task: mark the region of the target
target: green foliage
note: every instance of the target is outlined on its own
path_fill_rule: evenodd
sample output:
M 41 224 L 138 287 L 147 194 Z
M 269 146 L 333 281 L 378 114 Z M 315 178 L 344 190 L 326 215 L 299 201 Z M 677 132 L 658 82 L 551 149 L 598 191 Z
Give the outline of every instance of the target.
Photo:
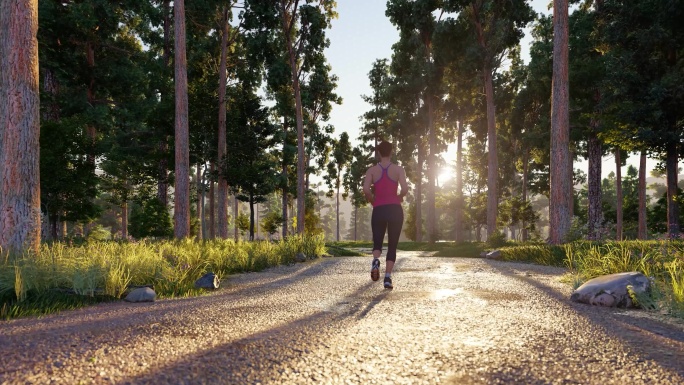
M 487 239 L 487 243 L 490 248 L 498 248 L 503 246 L 507 244 L 506 237 L 505 233 L 498 231 L 493 234 Z
M 501 250 L 502 260 L 509 261 L 514 261 L 534 263 L 543 265 L 558 266 L 565 266 L 565 250 L 559 246 L 550 246 L 545 244 L 525 243 L 518 245 L 512 245 L 498 249 Z
M 134 205 L 130 216 L 129 233 L 135 238 L 140 239 L 149 237 L 160 238 L 168 238 L 172 236 L 173 232 L 172 222 L 170 214 L 167 208 L 156 198 L 150 198 L 138 204 Z
M 249 230 L 250 226 L 250 221 L 249 216 L 243 213 L 239 213 L 239 214 L 236 220 L 236 225 L 242 237 L 244 237 L 245 233 Z
M 267 233 L 271 236 L 277 232 L 279 227 L 283 225 L 283 217 L 279 212 L 271 211 L 262 219 L 261 226 L 262 230 Z
M 0 265 L 0 297 L 4 305 L 0 309 L 0 316 L 7 318 L 49 313 L 122 297 L 130 285 L 152 285 L 160 298 L 192 295 L 198 293 L 193 283 L 205 273 L 211 271 L 222 277 L 239 272 L 258 271 L 271 266 L 294 262 L 297 253 L 303 252 L 310 258 L 318 258 L 326 252 L 323 236 L 296 236 L 277 242 L 235 242 L 231 240 L 215 240 L 203 242 L 196 242 L 189 239 L 174 241 L 127 243 L 105 242 L 89 242 L 80 246 L 70 247 L 62 243 L 43 245 L 40 254 L 18 259 L 6 258 Z

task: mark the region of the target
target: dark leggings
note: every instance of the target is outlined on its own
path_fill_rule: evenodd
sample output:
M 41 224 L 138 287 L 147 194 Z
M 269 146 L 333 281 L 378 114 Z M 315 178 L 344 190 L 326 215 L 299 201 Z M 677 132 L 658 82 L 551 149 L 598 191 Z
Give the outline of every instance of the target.
M 386 257 L 387 261 L 396 261 L 396 251 L 398 242 L 403 224 L 404 217 L 401 205 L 391 204 L 378 206 L 373 208 L 371 223 L 374 243 L 373 250 L 378 250 L 382 251 L 383 242 L 386 230 L 388 234 L 388 245 Z

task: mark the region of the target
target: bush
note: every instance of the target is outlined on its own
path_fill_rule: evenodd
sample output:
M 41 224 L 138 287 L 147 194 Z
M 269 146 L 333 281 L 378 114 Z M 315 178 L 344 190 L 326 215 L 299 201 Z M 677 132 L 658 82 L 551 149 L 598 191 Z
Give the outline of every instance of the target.
M 135 238 L 140 239 L 149 237 L 160 238 L 170 238 L 173 233 L 173 224 L 169 212 L 163 204 L 157 198 L 150 198 L 133 207 L 129 227 L 129 234 Z

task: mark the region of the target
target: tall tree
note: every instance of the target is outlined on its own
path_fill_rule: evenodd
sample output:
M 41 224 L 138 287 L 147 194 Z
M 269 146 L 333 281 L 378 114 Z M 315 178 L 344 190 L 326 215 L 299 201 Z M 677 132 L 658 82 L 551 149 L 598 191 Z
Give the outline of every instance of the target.
M 174 32 L 175 58 L 174 62 L 175 70 L 175 175 L 174 202 L 174 234 L 176 238 L 184 238 L 190 236 L 190 176 L 189 143 L 188 98 L 185 23 L 185 11 L 184 0 L 174 0 Z
M 606 26 L 607 63 L 611 111 L 623 126 L 622 138 L 631 138 L 643 146 L 635 146 L 637 150 L 648 149 L 661 156 L 666 164 L 668 233 L 671 238 L 678 237 L 680 231 L 677 189 L 678 159 L 684 134 L 683 124 L 684 92 L 681 85 L 684 80 L 683 62 L 680 57 L 684 46 L 684 33 L 678 24 L 684 15 L 684 5 L 677 1 L 659 1 L 653 0 L 634 2 L 615 0 L 603 0 L 605 19 L 610 21 Z
M 554 0 L 553 8 L 554 12 L 553 18 L 554 34 L 552 96 L 551 130 L 550 203 L 549 213 L 550 217 L 550 243 L 559 244 L 563 242 L 570 228 L 571 220 L 572 190 L 572 179 L 567 177 L 567 171 L 571 162 L 569 150 L 569 74 L 568 69 L 569 61 L 568 0 Z
M 218 101 L 219 105 L 218 128 L 218 133 L 217 160 L 218 164 L 222 164 L 226 155 L 226 99 L 225 101 L 227 82 L 227 64 L 228 38 L 230 26 L 228 17 L 229 15 L 229 10 L 226 6 L 223 11 L 223 15 L 221 29 L 221 47 L 220 56 Z M 217 192 L 218 196 L 218 234 L 219 238 L 224 239 L 228 238 L 228 209 L 227 205 L 228 193 L 228 187 L 226 179 L 219 175 Z
M 40 192 L 39 151 L 40 119 L 38 43 L 37 39 L 38 23 L 38 0 L 7 0 L 0 3 L 0 247 L 13 253 L 21 253 L 25 251 L 38 251 L 41 236 L 40 215 Z
M 275 41 L 284 43 L 283 51 L 287 52 L 292 91 L 294 95 L 295 109 L 295 119 L 297 131 L 297 233 L 302 234 L 304 229 L 306 198 L 306 165 L 304 121 L 304 110 L 301 85 L 303 77 L 320 58 L 323 53 L 323 49 L 329 45 L 329 41 L 325 36 L 325 30 L 330 27 L 331 20 L 337 16 L 335 9 L 336 3 L 332 0 L 314 0 L 302 3 L 298 0 L 249 0 L 245 2 L 246 14 L 246 28 L 256 35 L 272 36 L 275 31 L 279 38 L 263 38 L 262 41 Z
M 228 182 L 230 189 L 237 199 L 249 203 L 250 213 L 249 239 L 254 241 L 255 217 L 255 205 L 267 201 L 267 196 L 275 190 L 278 180 L 277 161 L 271 153 L 276 143 L 278 127 L 269 121 L 269 112 L 267 108 L 262 106 L 260 98 L 253 94 L 252 89 L 236 88 L 230 99 L 230 131 L 227 144 L 228 152 L 221 172 Z
M 343 176 L 342 171 L 347 168 L 352 159 L 352 148 L 350 143 L 348 134 L 344 132 L 340 135 L 340 139 L 335 141 L 333 144 L 333 150 L 332 159 L 328 165 L 328 174 L 324 177 L 329 188 L 327 195 L 329 197 L 335 196 L 336 205 L 335 209 L 336 215 L 336 240 L 340 242 L 340 189 L 342 185 L 342 180 Z
M 508 50 L 518 44 L 523 35 L 522 29 L 533 20 L 534 13 L 526 1 L 518 0 L 513 1 L 491 0 L 476 0 L 472 1 L 448 1 L 446 10 L 452 12 L 459 12 L 459 16 L 467 20 L 470 30 L 470 34 L 474 39 L 471 52 L 475 53 L 475 57 L 470 57 L 471 61 L 479 66 L 484 90 L 486 103 L 488 156 L 487 179 L 488 192 L 487 197 L 487 233 L 489 237 L 497 232 L 497 219 L 499 192 L 497 187 L 499 166 L 498 157 L 496 119 L 496 111 L 494 89 L 494 74 Z

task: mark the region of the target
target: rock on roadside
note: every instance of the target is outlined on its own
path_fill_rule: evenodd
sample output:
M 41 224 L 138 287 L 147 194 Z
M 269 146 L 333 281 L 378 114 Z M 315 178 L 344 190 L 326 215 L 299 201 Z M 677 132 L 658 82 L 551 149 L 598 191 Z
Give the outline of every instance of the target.
M 154 302 L 156 299 L 156 294 L 154 290 L 148 287 L 138 288 L 133 290 L 128 294 L 124 300 L 128 302 Z
M 635 306 L 629 294 L 628 285 L 632 292 L 639 294 L 647 292 L 650 288 L 650 280 L 644 274 L 637 272 L 626 272 L 621 273 L 606 275 L 594 278 L 586 282 L 573 292 L 570 298 L 572 301 L 577 302 L 600 306 L 611 307 L 633 307 Z
M 210 272 L 205 274 L 201 277 L 195 282 L 195 288 L 200 288 L 214 290 L 219 289 L 220 283 L 218 276 L 212 272 Z
M 499 250 L 494 250 L 494 251 L 482 253 L 484 254 L 484 258 L 488 259 L 492 259 L 499 260 L 501 257 L 501 251 Z
M 305 262 L 307 259 L 306 255 L 304 253 L 300 252 L 298 252 L 295 258 L 296 262 Z

